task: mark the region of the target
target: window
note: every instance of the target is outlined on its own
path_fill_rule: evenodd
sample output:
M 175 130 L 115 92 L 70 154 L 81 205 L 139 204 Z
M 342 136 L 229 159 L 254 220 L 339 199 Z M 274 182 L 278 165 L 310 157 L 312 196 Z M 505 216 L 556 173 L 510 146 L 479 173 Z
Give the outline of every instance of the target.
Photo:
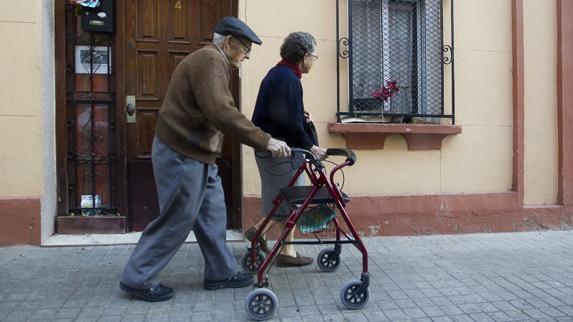
M 343 59 L 348 58 L 348 112 L 341 112 L 339 107 L 339 120 L 349 117 L 366 116 L 379 116 L 392 117 L 399 122 L 421 121 L 425 123 L 439 123 L 442 118 L 453 118 L 453 105 L 448 109 L 452 114 L 445 113 L 445 88 L 449 88 L 453 99 L 452 85 L 446 86 L 445 68 L 452 62 L 451 47 L 444 44 L 444 2 L 448 2 L 451 11 L 453 0 L 348 0 L 348 40 L 339 37 L 339 44 L 348 44 L 348 57 L 340 55 Z M 373 92 L 379 89 L 389 81 L 396 81 L 399 91 L 389 101 L 383 101 L 373 96 Z M 451 74 L 446 78 L 453 82 L 453 65 L 446 71 Z M 345 53 L 340 47 L 338 52 Z

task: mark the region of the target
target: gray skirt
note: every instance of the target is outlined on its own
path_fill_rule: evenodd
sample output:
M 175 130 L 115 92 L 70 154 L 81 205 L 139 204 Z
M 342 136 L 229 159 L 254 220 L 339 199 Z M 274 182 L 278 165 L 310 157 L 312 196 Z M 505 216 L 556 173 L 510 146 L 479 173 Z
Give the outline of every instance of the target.
M 292 158 L 291 157 L 283 158 L 273 158 L 268 151 L 254 153 L 261 180 L 261 197 L 262 201 L 261 210 L 261 215 L 266 216 L 273 207 L 273 201 L 283 187 L 286 187 L 295 174 L 297 169 L 293 169 L 293 166 L 291 162 Z M 290 214 L 290 210 L 286 202 L 283 201 L 273 216 L 287 216 Z M 304 185 L 306 173 L 302 173 L 294 184 L 296 186 Z

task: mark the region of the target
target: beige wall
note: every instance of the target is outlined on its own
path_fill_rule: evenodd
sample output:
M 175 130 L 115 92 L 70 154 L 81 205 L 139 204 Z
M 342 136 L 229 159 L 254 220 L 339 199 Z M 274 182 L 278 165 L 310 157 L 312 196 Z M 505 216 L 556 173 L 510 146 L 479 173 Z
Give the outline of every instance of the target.
M 487 0 L 475 1 L 455 1 L 456 67 L 456 123 L 462 126 L 462 135 L 445 139 L 441 154 L 442 177 L 441 184 L 441 193 L 470 193 L 501 192 L 511 190 L 512 174 L 513 123 L 512 118 L 513 105 L 512 92 L 511 0 Z
M 0 198 L 38 197 L 42 194 L 43 176 L 42 131 L 42 73 L 40 37 L 42 31 L 41 26 L 41 14 L 40 10 L 41 0 L 22 0 L 18 1 L 0 1 L 0 42 L 3 48 L 0 52 L 0 100 Z
M 525 191 L 524 200 L 525 204 L 555 204 L 557 200 L 558 145 L 557 136 L 557 90 L 556 86 L 557 44 L 556 0 L 524 0 L 524 47 L 525 77 L 525 150 L 524 184 Z
M 463 126 L 463 134 L 445 139 L 442 151 L 408 151 L 405 142 L 401 137 L 393 136 L 386 140 L 386 147 L 382 150 L 356 150 L 359 162 L 348 172 L 346 178 L 348 192 L 354 195 L 386 195 L 501 192 L 511 189 L 512 173 L 512 98 L 511 0 L 468 0 L 455 2 L 456 64 L 456 123 Z M 318 127 L 321 145 L 327 147 L 344 147 L 344 141 L 340 136 L 329 134 L 326 129 L 327 123 L 335 121 L 336 103 L 336 48 L 335 11 L 334 0 L 293 0 L 281 1 L 281 10 L 276 10 L 277 1 L 261 0 L 240 0 L 240 15 L 261 37 L 264 43 L 262 47 L 254 49 L 250 61 L 243 66 L 242 97 L 243 112 L 250 116 L 255 102 L 259 84 L 269 68 L 279 60 L 279 47 L 283 39 L 289 32 L 299 30 L 310 32 L 317 38 L 320 59 L 310 74 L 303 76 L 305 107 L 312 112 Z M 244 161 L 244 194 L 249 195 L 259 195 L 260 191 L 258 174 L 250 147 L 243 151 Z

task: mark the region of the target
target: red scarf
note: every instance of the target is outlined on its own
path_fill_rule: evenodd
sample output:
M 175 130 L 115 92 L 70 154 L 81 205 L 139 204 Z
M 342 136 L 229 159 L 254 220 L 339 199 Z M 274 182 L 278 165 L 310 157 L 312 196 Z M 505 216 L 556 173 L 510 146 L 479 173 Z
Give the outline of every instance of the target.
M 293 71 L 299 79 L 302 77 L 302 71 L 299 65 L 293 63 L 287 60 L 283 59 L 276 65 L 279 66 L 284 66 L 288 67 L 293 70 Z

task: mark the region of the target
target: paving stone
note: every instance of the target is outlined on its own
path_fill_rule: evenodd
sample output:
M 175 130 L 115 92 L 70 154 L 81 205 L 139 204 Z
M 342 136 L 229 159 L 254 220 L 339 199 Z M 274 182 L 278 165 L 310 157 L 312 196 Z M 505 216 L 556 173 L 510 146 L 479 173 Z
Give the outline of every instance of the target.
M 525 301 L 521 300 L 512 300 L 514 301 L 509 301 L 509 303 L 519 310 L 531 309 L 535 308 Z
M 476 313 L 472 314 L 468 314 L 470 318 L 477 322 L 486 322 L 495 321 L 494 319 L 487 314 L 485 313 Z
M 453 301 L 452 303 L 447 297 L 428 297 L 434 304 L 438 306 L 453 305 Z
M 57 310 L 55 309 L 40 309 L 40 310 L 33 311 L 35 312 L 30 316 L 30 320 L 38 320 L 45 321 L 49 320 L 53 318 L 57 312 Z
M 442 316 L 446 315 L 439 307 L 435 306 L 430 306 L 432 307 L 423 307 L 422 309 L 426 315 L 433 318 L 434 317 Z
M 371 263 L 370 301 L 362 310 L 352 311 L 343 307 L 339 299 L 340 286 L 360 276 L 361 267 L 360 256 L 351 251 L 342 253 L 342 266 L 333 274 L 322 273 L 314 266 L 293 269 L 273 267 L 270 272 L 271 288 L 279 298 L 279 309 L 270 322 L 301 321 L 316 322 L 387 321 L 573 321 L 573 259 L 569 254 L 573 244 L 573 232 L 564 231 L 526 233 L 365 238 Z M 150 303 L 135 300 L 120 291 L 117 286 L 124 265 L 133 250 L 133 246 L 112 246 L 44 248 L 25 246 L 0 248 L 0 276 L 6 289 L 18 289 L 17 294 L 0 290 L 0 321 L 209 321 L 247 321 L 244 300 L 252 288 L 209 291 L 202 290 L 204 260 L 197 244 L 185 244 L 161 274 L 161 281 L 176 288 L 176 298 L 166 302 Z M 239 258 L 246 248 L 246 243 L 228 243 Z M 301 252 L 314 257 L 320 248 L 313 246 L 299 246 Z
M 348 312 L 343 312 L 344 317 L 349 321 L 364 322 L 368 322 L 368 320 L 366 316 L 361 312 L 355 312 L 357 311 L 350 312 L 346 311 Z
M 384 311 L 394 309 L 398 309 L 400 308 L 394 301 L 390 300 L 383 300 L 385 301 L 380 301 L 376 302 L 380 308 Z
M 408 317 L 408 318 L 413 319 L 418 318 L 422 318 L 426 317 L 426 314 L 421 309 L 417 308 L 405 308 L 407 309 L 403 309 L 403 310 Z
M 399 300 L 395 300 L 395 302 L 399 307 L 403 309 L 410 308 L 417 308 L 417 306 L 415 302 L 409 299 L 397 299 Z
M 301 322 L 323 322 L 324 320 L 322 316 L 320 315 L 302 315 L 301 318 L 302 319 Z
M 568 315 L 561 311 L 556 308 L 552 307 L 543 307 L 545 308 L 540 308 L 539 310 L 551 318 L 564 317 Z
M 413 299 L 413 303 L 414 302 L 416 306 L 421 308 L 434 306 L 436 305 L 431 299 L 427 298 L 421 298 L 417 299 Z
M 464 312 L 468 314 L 477 313 L 481 313 L 483 312 L 479 305 L 471 303 L 466 303 L 468 304 L 461 304 L 457 306 Z
M 391 321 L 402 320 L 408 319 L 408 317 L 404 311 L 400 309 L 392 309 L 394 310 L 390 310 L 384 311 L 384 313 Z
M 127 314 L 123 316 L 121 321 L 124 322 L 141 322 L 145 321 L 146 317 L 146 314 L 136 313 L 132 314 Z
M 556 320 L 554 321 L 565 322 L 569 322 L 573 321 L 573 319 L 570 317 L 559 317 L 554 319 Z
M 543 297 L 539 299 L 546 303 L 550 306 L 555 307 L 565 305 L 565 302 L 556 298 L 549 296 L 551 297 Z M 573 304 L 573 303 L 569 303 L 569 304 Z M 564 300 L 566 300 L 565 298 Z
M 512 310 L 508 310 L 503 312 L 508 315 L 510 318 L 510 320 L 518 321 L 531 319 L 531 317 L 520 311 Z
M 434 322 L 449 322 L 454 321 L 453 319 L 447 316 L 442 316 L 438 317 L 433 317 L 431 320 Z
M 499 312 L 492 312 L 488 313 L 489 316 L 496 321 L 506 321 L 510 320 L 510 319 L 509 315 L 504 312 L 497 311 Z
M 568 315 L 569 316 L 573 317 L 573 306 L 560 306 L 555 308 L 562 312 Z
M 475 304 L 480 308 L 481 311 L 486 313 L 499 311 L 499 309 L 497 307 L 490 303 L 479 303 Z
M 27 320 L 31 317 L 34 312 L 35 311 L 27 310 L 14 310 L 16 311 L 12 311 L 8 316 L 4 318 L 4 321 L 23 321 Z
M 98 318 L 102 316 L 104 308 L 102 307 L 85 307 L 80 313 L 78 316 L 78 318 L 91 318 L 93 317 Z
M 97 322 L 119 322 L 123 319 L 122 318 L 121 316 L 109 316 L 105 317 L 102 317 L 97 320 Z
M 450 316 L 450 317 L 453 321 L 460 322 L 474 322 L 474 321 L 470 316 L 466 315 L 452 315 L 454 316 Z
M 549 316 L 537 309 L 524 309 L 526 310 L 522 310 L 522 312 L 534 319 L 538 319 L 549 318 Z
M 55 317 L 56 318 L 66 319 L 67 318 L 73 319 L 73 318 L 77 317 L 82 309 L 80 308 L 61 308 L 56 312 Z
M 382 312 L 384 311 L 379 311 L 375 312 L 369 312 L 366 314 L 365 315 L 370 322 L 375 322 L 390 321 L 390 319 Z

